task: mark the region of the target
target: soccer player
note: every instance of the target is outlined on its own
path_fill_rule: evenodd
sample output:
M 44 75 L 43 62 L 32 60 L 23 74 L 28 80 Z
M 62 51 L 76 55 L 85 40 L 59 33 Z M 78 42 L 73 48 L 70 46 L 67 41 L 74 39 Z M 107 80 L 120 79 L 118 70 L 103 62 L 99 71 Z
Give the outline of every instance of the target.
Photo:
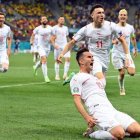
M 127 68 L 125 68 L 124 62 L 125 60 L 125 54 L 121 44 L 116 40 L 118 39 L 113 40 L 114 42 L 113 48 L 112 51 L 112 62 L 114 66 L 115 69 L 118 69 L 119 72 L 118 81 L 120 89 L 120 95 L 125 95 L 124 81 L 125 73 L 125 69 L 128 69 L 127 70 L 128 74 L 132 76 L 135 74 L 135 66 L 133 61 L 130 55 L 130 41 L 132 42 L 134 49 L 133 48 L 133 53 L 134 57 L 137 56 L 137 46 L 136 42 L 135 33 L 133 26 L 127 23 L 126 24 L 128 16 L 127 15 L 127 11 L 124 9 L 123 9 L 119 11 L 119 15 L 118 17 L 119 21 L 117 25 L 116 24 L 117 28 L 119 28 L 122 32 L 122 33 L 125 38 L 128 45 L 129 52 L 130 64 Z
M 34 44 L 30 43 L 31 47 L 31 51 L 33 55 L 33 62 L 36 64 L 38 60 L 39 56 L 38 49 L 38 34 L 35 34 L 33 41 L 33 43 Z M 32 42 L 32 37 L 34 36 L 31 36 L 30 41 L 31 42 Z
M 44 78 L 46 83 L 50 82 L 50 80 L 48 76 L 47 67 L 47 59 L 50 52 L 50 38 L 52 35 L 52 27 L 48 25 L 47 24 L 48 21 L 46 16 L 42 15 L 44 16 L 41 16 L 41 25 L 35 28 L 32 35 L 31 40 L 31 42 L 29 43 L 33 44 L 34 38 L 36 33 L 38 36 L 38 47 L 39 45 L 38 51 L 41 59 L 41 65 Z M 40 64 L 40 63 L 37 63 L 34 68 L 35 70 L 35 71 L 39 68 Z
M 4 24 L 5 20 L 5 16 L 4 13 L 0 12 L 0 72 L 6 72 L 8 70 L 9 66 L 9 57 L 11 53 L 11 48 L 12 38 L 11 31 L 10 27 Z M 6 48 L 6 44 L 8 47 L 9 48 Z
M 61 54 L 59 55 L 58 60 L 59 61 L 61 62 L 62 57 L 74 46 L 76 42 L 78 42 L 82 40 L 86 40 L 89 51 L 94 55 L 94 63 L 93 74 L 100 79 L 104 78 L 104 76 L 108 68 L 108 67 L 110 60 L 109 58 L 110 54 L 110 49 L 112 42 L 112 36 L 114 35 L 121 43 L 123 47 L 125 54 L 125 62 L 126 66 L 127 66 L 129 62 L 128 60 L 129 60 L 128 56 L 129 56 L 128 48 L 125 40 L 121 33 L 121 30 L 118 34 L 118 30 L 115 23 L 104 20 L 105 16 L 104 9 L 103 5 L 97 4 L 92 7 L 90 14 L 93 20 L 93 22 L 87 25 L 82 28 L 74 35 L 72 40 L 67 44 Z
M 90 131 L 90 133 L 89 133 L 85 133 L 86 137 L 88 135 L 89 137 L 97 139 L 117 140 L 121 140 L 124 138 L 126 131 L 128 136 L 132 137 L 136 137 L 140 136 L 140 127 L 139 123 L 134 120 L 133 118 L 126 114 L 117 110 L 113 107 L 111 103 L 108 99 L 106 95 L 106 93 L 104 89 L 105 88 L 105 84 L 103 80 L 96 77 L 92 74 L 91 73 L 94 63 L 94 56 L 85 48 L 80 50 L 76 53 L 76 58 L 79 65 L 79 73 L 73 76 L 73 77 L 70 83 L 71 92 L 73 96 L 75 105 L 77 109 L 82 116 L 85 120 L 89 127 L 88 132 L 90 128 L 91 129 L 95 126 L 97 126 L 98 130 L 96 131 Z M 87 109 L 87 111 L 84 107 L 84 104 Z
M 64 17 L 60 16 L 58 19 L 58 24 L 53 27 L 53 35 L 51 39 L 52 41 L 52 43 L 54 47 L 54 51 L 55 67 L 55 80 L 60 80 L 59 71 L 59 62 L 58 64 L 57 59 L 60 54 L 64 48 L 67 43 L 69 33 L 68 31 L 68 27 L 66 26 L 64 26 L 65 21 Z M 70 51 L 68 52 L 64 55 L 65 60 L 64 69 L 63 79 L 65 80 L 67 78 L 67 74 L 70 66 Z

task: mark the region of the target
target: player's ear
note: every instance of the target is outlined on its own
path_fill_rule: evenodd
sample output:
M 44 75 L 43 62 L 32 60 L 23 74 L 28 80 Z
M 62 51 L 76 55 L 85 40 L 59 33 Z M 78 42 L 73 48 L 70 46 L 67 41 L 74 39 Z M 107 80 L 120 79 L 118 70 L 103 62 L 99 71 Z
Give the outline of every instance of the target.
M 91 18 L 93 18 L 93 12 L 91 15 Z

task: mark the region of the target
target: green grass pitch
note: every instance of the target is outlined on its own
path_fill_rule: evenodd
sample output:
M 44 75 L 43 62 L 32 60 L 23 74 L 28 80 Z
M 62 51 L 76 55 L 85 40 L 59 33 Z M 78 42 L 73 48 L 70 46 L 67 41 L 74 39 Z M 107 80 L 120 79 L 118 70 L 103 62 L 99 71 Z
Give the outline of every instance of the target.
M 44 83 L 44 81 L 41 69 L 40 68 L 38 72 L 38 76 L 34 77 L 32 68 L 33 64 L 31 54 L 22 54 L 12 55 L 10 58 L 10 67 L 7 73 L 0 73 L 0 140 L 85 140 L 89 138 L 83 138 L 82 133 L 86 128 L 86 124 L 84 120 L 77 111 L 74 105 L 72 96 L 70 95 L 69 85 L 63 86 L 62 83 L 64 81 L 54 81 L 54 63 L 53 54 L 51 53 L 48 59 L 48 73 L 51 80 L 50 84 Z M 133 77 L 126 75 L 125 82 L 126 92 L 126 96 L 120 96 L 118 87 L 117 78 L 118 73 L 111 65 L 107 74 L 107 82 L 106 91 L 108 96 L 112 103 L 116 108 L 129 114 L 135 118 L 136 120 L 140 122 L 140 64 L 140 55 L 135 59 L 136 69 L 137 71 L 135 76 Z M 70 72 L 78 72 L 78 67 L 75 60 L 75 53 L 74 53 L 71 61 Z M 61 80 L 63 73 L 63 65 L 61 65 L 60 74 L 61 72 Z

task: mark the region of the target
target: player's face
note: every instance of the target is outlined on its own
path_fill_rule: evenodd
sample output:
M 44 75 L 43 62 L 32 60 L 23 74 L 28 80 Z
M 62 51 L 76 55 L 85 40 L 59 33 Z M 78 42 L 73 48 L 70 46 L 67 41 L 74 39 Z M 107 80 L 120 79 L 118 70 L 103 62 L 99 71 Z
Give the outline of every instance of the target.
M 5 19 L 4 15 L 0 15 L 0 25 L 2 26 L 5 20 Z
M 64 25 L 65 21 L 64 17 L 60 17 L 58 20 L 58 23 L 62 25 Z
M 42 18 L 41 16 L 41 24 L 46 25 L 47 25 L 48 19 L 47 21 L 47 17 L 43 16 Z
M 127 20 L 127 13 L 123 12 L 121 13 L 120 13 L 118 17 L 119 21 L 120 22 L 125 23 Z
M 93 18 L 93 21 L 100 24 L 103 23 L 105 17 L 104 10 L 103 8 L 96 8 L 92 13 L 91 17 Z
M 84 52 L 82 59 L 81 63 L 82 61 L 82 64 L 88 73 L 89 72 L 93 69 L 93 63 L 94 59 L 93 61 L 93 55 L 89 52 Z

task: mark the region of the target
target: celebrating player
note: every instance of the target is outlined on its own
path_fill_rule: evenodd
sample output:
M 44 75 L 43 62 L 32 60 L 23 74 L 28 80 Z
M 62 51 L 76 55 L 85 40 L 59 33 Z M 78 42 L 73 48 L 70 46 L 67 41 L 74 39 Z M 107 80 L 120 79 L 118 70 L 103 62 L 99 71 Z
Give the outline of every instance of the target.
M 60 80 L 59 71 L 59 63 L 57 61 L 58 56 L 59 56 L 62 51 L 67 43 L 69 33 L 68 31 L 68 27 L 66 26 L 64 26 L 65 21 L 64 17 L 59 17 L 58 20 L 58 24 L 53 27 L 53 35 L 51 41 L 52 39 L 52 43 L 54 47 L 54 51 L 55 65 L 55 80 Z M 63 79 L 66 79 L 67 78 L 67 74 L 70 66 L 70 51 L 68 52 L 64 55 L 65 60 L 64 69 Z
M 104 91 L 105 85 L 103 79 L 99 79 L 93 75 L 91 73 L 94 63 L 93 55 L 85 48 L 78 51 L 76 57 L 77 61 L 79 65 L 79 69 L 80 69 L 78 74 L 74 75 L 70 83 L 71 91 L 71 92 L 73 96 L 75 105 L 77 109 L 82 116 L 86 121 L 88 125 L 89 129 L 88 130 L 84 135 L 93 138 L 98 139 L 117 140 L 121 140 L 124 138 L 126 131 L 128 136 L 132 137 L 136 137 L 140 136 L 140 127 L 139 123 L 134 120 L 133 118 L 128 115 L 117 110 L 112 106 L 111 102 L 107 98 L 105 90 Z M 93 132 L 92 126 L 93 128 L 96 124 L 98 130 Z M 88 113 L 85 109 L 82 103 L 87 107 Z
M 135 66 L 130 54 L 130 40 L 132 43 L 134 48 L 133 51 L 134 57 L 137 56 L 137 46 L 136 42 L 135 33 L 133 26 L 127 23 L 126 22 L 128 17 L 127 16 L 127 11 L 124 9 L 123 9 L 119 11 L 119 17 L 118 15 L 119 23 L 115 26 L 121 30 L 123 35 L 125 38 L 128 45 L 129 53 L 130 65 L 127 67 L 126 68 L 129 75 L 133 76 L 135 73 Z M 120 95 L 125 95 L 124 81 L 125 71 L 125 63 L 124 65 L 125 58 L 125 54 L 121 44 L 120 43 L 117 39 L 114 39 L 113 41 L 114 43 L 112 51 L 112 62 L 114 66 L 115 69 L 118 69 L 119 73 L 118 79 L 120 90 Z
M 5 15 L 1 12 L 0 13 L 0 72 L 6 72 L 8 70 L 9 66 L 9 57 L 11 53 L 11 48 L 12 38 L 11 31 L 10 27 L 4 24 L 5 19 Z M 8 47 L 9 48 L 6 48 L 6 44 Z
M 46 16 L 41 16 L 41 25 L 35 28 L 32 35 L 31 40 L 31 42 L 29 43 L 33 44 L 35 34 L 39 35 L 38 36 L 38 47 L 39 45 L 38 51 L 41 58 L 41 62 L 42 70 L 45 81 L 45 82 L 49 83 L 47 82 L 50 82 L 50 80 L 48 76 L 47 67 L 47 58 L 50 52 L 50 38 L 52 34 L 52 27 L 48 25 L 47 24 L 48 21 Z M 34 66 L 35 71 L 39 68 L 40 64 L 41 63 L 36 63 L 35 68 Z
M 128 59 L 129 53 L 127 45 L 125 40 L 123 36 L 122 35 L 121 31 L 118 32 L 119 29 L 117 28 L 115 23 L 104 20 L 105 16 L 104 9 L 103 5 L 97 4 L 92 7 L 90 14 L 93 20 L 93 22 L 87 25 L 82 28 L 74 35 L 72 40 L 67 44 L 61 54 L 59 55 L 58 60 L 59 61 L 61 62 L 62 57 L 74 46 L 76 42 L 78 42 L 82 40 L 86 40 L 88 47 L 89 51 L 94 55 L 94 59 L 93 74 L 94 75 L 100 79 L 103 79 L 108 68 L 108 67 L 110 60 L 109 58 L 110 54 L 110 49 L 112 42 L 112 36 L 114 35 L 121 43 L 123 47 L 125 54 L 125 63 L 127 68 L 128 63 Z

